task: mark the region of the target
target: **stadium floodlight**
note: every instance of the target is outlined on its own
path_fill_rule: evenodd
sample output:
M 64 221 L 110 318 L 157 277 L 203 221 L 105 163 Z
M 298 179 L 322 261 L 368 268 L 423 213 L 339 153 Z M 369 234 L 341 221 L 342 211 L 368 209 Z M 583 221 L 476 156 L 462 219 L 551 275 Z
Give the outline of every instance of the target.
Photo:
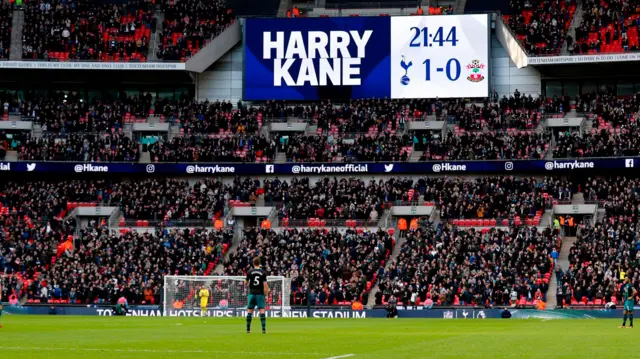
M 180 310 L 190 310 L 194 316 L 200 316 L 200 298 L 197 293 L 203 288 L 209 289 L 210 294 L 207 306 L 207 315 L 211 316 L 213 312 L 223 311 L 234 316 L 245 316 L 247 306 L 248 286 L 245 286 L 245 276 L 164 276 L 163 316 L 170 316 Z M 269 295 L 265 298 L 268 311 L 271 316 L 287 316 L 290 306 L 291 280 L 282 276 L 268 276 L 267 281 L 269 288 Z

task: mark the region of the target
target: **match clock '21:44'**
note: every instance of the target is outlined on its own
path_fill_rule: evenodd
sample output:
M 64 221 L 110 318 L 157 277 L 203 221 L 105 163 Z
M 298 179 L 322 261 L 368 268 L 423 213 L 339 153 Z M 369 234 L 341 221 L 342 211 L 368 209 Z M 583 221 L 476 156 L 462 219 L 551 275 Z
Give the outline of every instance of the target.
M 488 97 L 488 52 L 489 47 L 488 36 L 488 15 L 465 15 L 463 16 L 415 16 L 391 18 L 391 98 L 421 98 L 480 97 Z

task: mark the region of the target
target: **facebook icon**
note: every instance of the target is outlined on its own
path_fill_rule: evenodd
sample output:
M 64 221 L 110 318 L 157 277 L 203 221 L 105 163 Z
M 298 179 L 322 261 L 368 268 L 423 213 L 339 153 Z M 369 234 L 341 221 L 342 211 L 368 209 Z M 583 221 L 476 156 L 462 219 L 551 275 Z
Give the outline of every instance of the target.
M 274 165 L 266 165 L 266 173 L 274 173 Z
M 634 168 L 634 159 L 625 159 L 625 168 Z

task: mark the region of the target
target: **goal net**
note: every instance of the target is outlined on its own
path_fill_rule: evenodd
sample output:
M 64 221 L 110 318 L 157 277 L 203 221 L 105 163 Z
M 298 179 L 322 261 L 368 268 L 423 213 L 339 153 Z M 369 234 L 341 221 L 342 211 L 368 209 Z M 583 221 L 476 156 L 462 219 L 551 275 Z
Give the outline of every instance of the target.
M 165 316 L 201 316 L 199 290 L 206 287 L 210 293 L 207 303 L 207 316 L 245 316 L 248 302 L 248 288 L 245 284 L 245 276 L 164 276 L 164 296 L 163 307 Z M 269 293 L 265 298 L 267 311 L 273 316 L 284 316 L 286 311 L 290 309 L 290 294 L 291 290 L 290 279 L 280 276 L 268 276 L 267 281 L 269 288 Z

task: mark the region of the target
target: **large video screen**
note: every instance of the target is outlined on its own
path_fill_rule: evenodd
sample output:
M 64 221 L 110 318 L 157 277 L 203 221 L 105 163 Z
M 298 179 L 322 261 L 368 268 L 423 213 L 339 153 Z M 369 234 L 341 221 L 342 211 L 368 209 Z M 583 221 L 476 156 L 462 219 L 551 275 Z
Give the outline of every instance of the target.
M 489 48 L 488 15 L 463 15 L 456 16 L 360 17 L 338 18 L 246 19 L 244 34 L 245 53 L 244 100 L 308 100 L 364 98 L 409 98 L 488 97 L 488 68 Z

